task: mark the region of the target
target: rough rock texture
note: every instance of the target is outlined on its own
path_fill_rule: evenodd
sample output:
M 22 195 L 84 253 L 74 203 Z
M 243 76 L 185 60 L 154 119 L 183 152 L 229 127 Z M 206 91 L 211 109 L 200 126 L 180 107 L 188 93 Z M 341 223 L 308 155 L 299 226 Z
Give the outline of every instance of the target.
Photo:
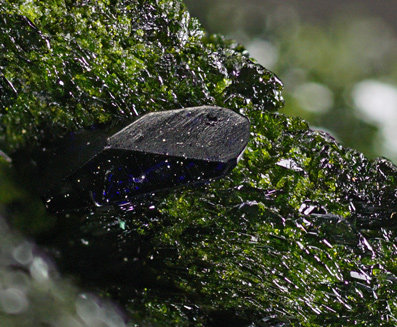
M 0 155 L 0 204 L 2 215 L 9 225 L 27 235 L 54 259 L 62 278 L 47 280 L 43 293 L 33 290 L 41 306 L 31 306 L 25 288 L 16 286 L 7 277 L 1 285 L 1 302 L 12 296 L 16 301 L 13 307 L 0 305 L 0 318 L 10 326 L 37 326 L 44 316 L 40 308 L 66 308 L 64 300 L 74 308 L 79 307 L 75 297 L 60 286 L 69 275 L 79 287 L 107 297 L 120 304 L 127 314 L 130 326 L 325 326 L 355 325 L 368 326 L 396 326 L 396 226 L 397 168 L 384 158 L 370 161 L 354 150 L 345 148 L 324 133 L 311 130 L 304 121 L 273 112 L 282 106 L 281 84 L 275 75 L 251 61 L 243 48 L 218 36 L 207 36 L 184 9 L 180 1 L 10 1 L 0 0 L 0 147 L 13 161 L 12 167 L 4 155 Z M 36 189 L 43 183 L 38 174 L 31 174 L 37 167 L 36 153 L 47 151 L 60 137 L 83 128 L 109 128 L 146 112 L 213 104 L 232 109 L 250 117 L 251 135 L 245 154 L 231 175 L 207 185 L 168 191 L 140 199 L 129 205 L 54 215 L 47 214 Z M 23 322 L 25 310 L 34 310 L 33 322 Z M 3 236 L 0 248 L 13 251 Z M 6 262 L 1 261 L 1 271 L 13 271 Z M 70 308 L 73 320 L 82 316 Z M 57 296 L 48 291 L 55 284 Z M 22 161 L 26 169 L 17 170 Z M 59 319 L 58 310 L 50 309 Z
M 1 5 L 0 67 L 2 74 L 0 81 L 0 104 L 3 109 L 0 122 L 1 134 L 0 147 L 5 151 L 19 147 L 23 142 L 33 143 L 45 139 L 58 138 L 67 131 L 107 122 L 128 121 L 145 112 L 205 105 L 216 105 L 237 110 L 254 105 L 260 110 L 275 110 L 282 104 L 281 83 L 273 73 L 251 62 L 241 46 L 224 40 L 219 36 L 206 36 L 196 21 L 190 18 L 180 1 L 105 1 L 51 1 L 46 3 L 2 0 Z

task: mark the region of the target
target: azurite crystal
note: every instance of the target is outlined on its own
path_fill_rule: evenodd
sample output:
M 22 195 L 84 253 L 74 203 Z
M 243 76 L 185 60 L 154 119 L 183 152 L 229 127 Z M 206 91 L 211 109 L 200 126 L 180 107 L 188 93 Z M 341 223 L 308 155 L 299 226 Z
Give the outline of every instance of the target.
M 16 148 L 27 168 L 37 167 L 32 143 L 51 151 L 46 145 L 72 131 L 76 134 L 95 133 L 90 127 L 103 123 L 122 124 L 136 116 L 149 112 L 204 105 L 216 105 L 244 112 L 251 122 L 250 141 L 242 159 L 231 174 L 208 185 L 176 190 L 140 202 L 131 210 L 93 210 L 88 214 L 47 215 L 30 180 L 35 177 L 43 184 L 44 169 L 26 175 L 27 169 L 18 172 L 0 157 L 0 201 L 2 214 L 14 227 L 27 233 L 46 249 L 52 250 L 62 274 L 71 274 L 85 286 L 124 304 L 135 324 L 159 326 L 248 326 L 277 325 L 328 326 L 351 325 L 396 326 L 396 290 L 392 287 L 396 274 L 395 260 L 397 167 L 386 160 L 371 161 L 355 151 L 344 147 L 323 133 L 312 131 L 301 119 L 270 112 L 281 107 L 281 84 L 275 75 L 250 60 L 244 48 L 217 36 L 207 36 L 185 10 L 179 0 L 89 1 L 9 1 L 0 0 L 0 106 L 0 148 L 10 155 L 16 165 Z M 48 313 L 54 314 L 53 320 L 61 327 L 62 318 L 71 317 L 64 325 L 80 319 L 75 311 L 75 298 L 61 291 L 59 296 L 29 297 L 34 315 L 27 311 L 35 325 L 49 324 Z M 48 284 L 37 286 L 25 283 L 23 288 L 35 293 L 57 282 L 50 274 Z M 18 326 L 25 322 L 23 315 L 4 315 Z M 1 282 L 4 288 L 12 286 L 13 277 Z M 34 270 L 24 269 L 25 277 L 32 278 Z M 74 156 L 64 156 L 59 169 Z M 94 151 L 106 144 L 97 144 L 89 150 Z M 4 237 L 0 244 L 8 250 Z M 48 312 L 40 315 L 44 307 Z
M 121 204 L 132 202 L 135 196 L 190 183 L 203 182 L 224 175 L 233 168 L 248 142 L 250 125 L 248 119 L 228 109 L 204 106 L 200 107 L 166 111 L 147 114 L 107 139 L 107 145 L 69 175 L 63 177 L 55 190 L 55 195 L 47 195 L 46 206 L 52 210 L 70 210 L 90 205 Z M 81 153 L 75 153 L 74 161 L 82 157 Z M 68 144 L 74 149 L 79 147 Z M 53 170 L 47 164 L 46 169 Z M 84 146 L 80 151 L 86 152 Z M 67 169 L 67 162 L 63 166 Z

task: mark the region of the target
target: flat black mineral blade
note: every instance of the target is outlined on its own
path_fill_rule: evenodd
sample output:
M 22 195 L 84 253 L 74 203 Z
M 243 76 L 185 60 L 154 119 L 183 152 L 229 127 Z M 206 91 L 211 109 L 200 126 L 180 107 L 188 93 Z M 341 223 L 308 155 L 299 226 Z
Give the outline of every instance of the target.
M 136 196 L 191 183 L 204 182 L 224 175 L 234 168 L 249 139 L 249 122 L 247 118 L 229 109 L 206 106 L 150 113 L 145 115 L 107 139 L 107 144 L 103 149 L 70 175 L 65 178 L 62 187 L 47 197 L 47 206 L 50 210 L 61 211 L 84 207 L 94 204 L 98 206 L 110 204 L 122 205 L 126 203 L 131 203 Z

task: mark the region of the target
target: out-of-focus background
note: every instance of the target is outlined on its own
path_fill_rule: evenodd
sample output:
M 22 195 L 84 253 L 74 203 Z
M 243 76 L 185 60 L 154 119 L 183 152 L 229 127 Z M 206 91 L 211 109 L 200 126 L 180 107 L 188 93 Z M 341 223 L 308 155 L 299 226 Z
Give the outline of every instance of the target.
M 313 128 L 327 131 L 344 145 L 359 150 L 371 159 L 381 155 L 397 163 L 397 1 L 393 0 L 259 0 L 184 0 L 192 16 L 196 16 L 208 32 L 222 34 L 241 43 L 258 62 L 278 75 L 285 85 L 285 108 L 281 111 L 287 114 L 299 116 L 307 120 Z

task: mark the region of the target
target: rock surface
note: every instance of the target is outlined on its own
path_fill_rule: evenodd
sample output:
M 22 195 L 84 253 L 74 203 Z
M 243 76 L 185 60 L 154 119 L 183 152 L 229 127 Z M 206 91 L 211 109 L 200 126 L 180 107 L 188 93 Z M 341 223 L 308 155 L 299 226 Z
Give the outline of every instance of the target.
M 342 324 L 360 326 L 396 326 L 396 267 L 395 263 L 397 168 L 387 159 L 369 160 L 356 151 L 344 147 L 324 133 L 311 130 L 303 120 L 274 112 L 282 106 L 281 83 L 274 74 L 251 61 L 244 48 L 219 36 L 206 35 L 195 20 L 190 18 L 180 1 L 153 0 L 147 1 L 80 1 L 78 6 L 72 1 L 0 1 L 0 148 L 14 160 L 18 151 L 27 168 L 36 169 L 36 174 L 22 173 L 0 155 L 0 213 L 12 227 L 0 240 L 0 248 L 8 251 L 7 238 L 18 229 L 41 246 L 55 261 L 62 278 L 51 280 L 32 290 L 31 297 L 44 298 L 34 307 L 31 326 L 39 326 L 48 313 L 40 310 L 50 305 L 66 308 L 64 300 L 75 308 L 75 296 L 66 292 L 62 281 L 70 276 L 80 288 L 89 289 L 121 304 L 128 314 L 130 325 L 155 326 L 338 326 Z M 90 211 L 53 215 L 46 212 L 36 188 L 37 184 L 45 184 L 34 154 L 62 136 L 100 125 L 123 124 L 144 113 L 203 105 L 226 107 L 244 114 L 251 122 L 250 140 L 243 157 L 231 174 L 210 184 L 198 185 L 146 198 L 125 207 L 98 208 Z M 19 292 L 6 290 L 12 287 L 15 270 L 10 269 L 1 286 L 4 297 L 14 296 L 19 307 L 29 309 Z M 7 321 L 7 327 L 24 326 L 26 315 L 10 313 L 10 306 L 0 311 L 0 322 Z M 51 309 L 57 326 L 70 326 L 70 321 L 62 322 L 62 312 Z M 44 292 L 55 285 L 57 295 Z M 88 305 L 92 312 L 98 311 L 98 305 Z

